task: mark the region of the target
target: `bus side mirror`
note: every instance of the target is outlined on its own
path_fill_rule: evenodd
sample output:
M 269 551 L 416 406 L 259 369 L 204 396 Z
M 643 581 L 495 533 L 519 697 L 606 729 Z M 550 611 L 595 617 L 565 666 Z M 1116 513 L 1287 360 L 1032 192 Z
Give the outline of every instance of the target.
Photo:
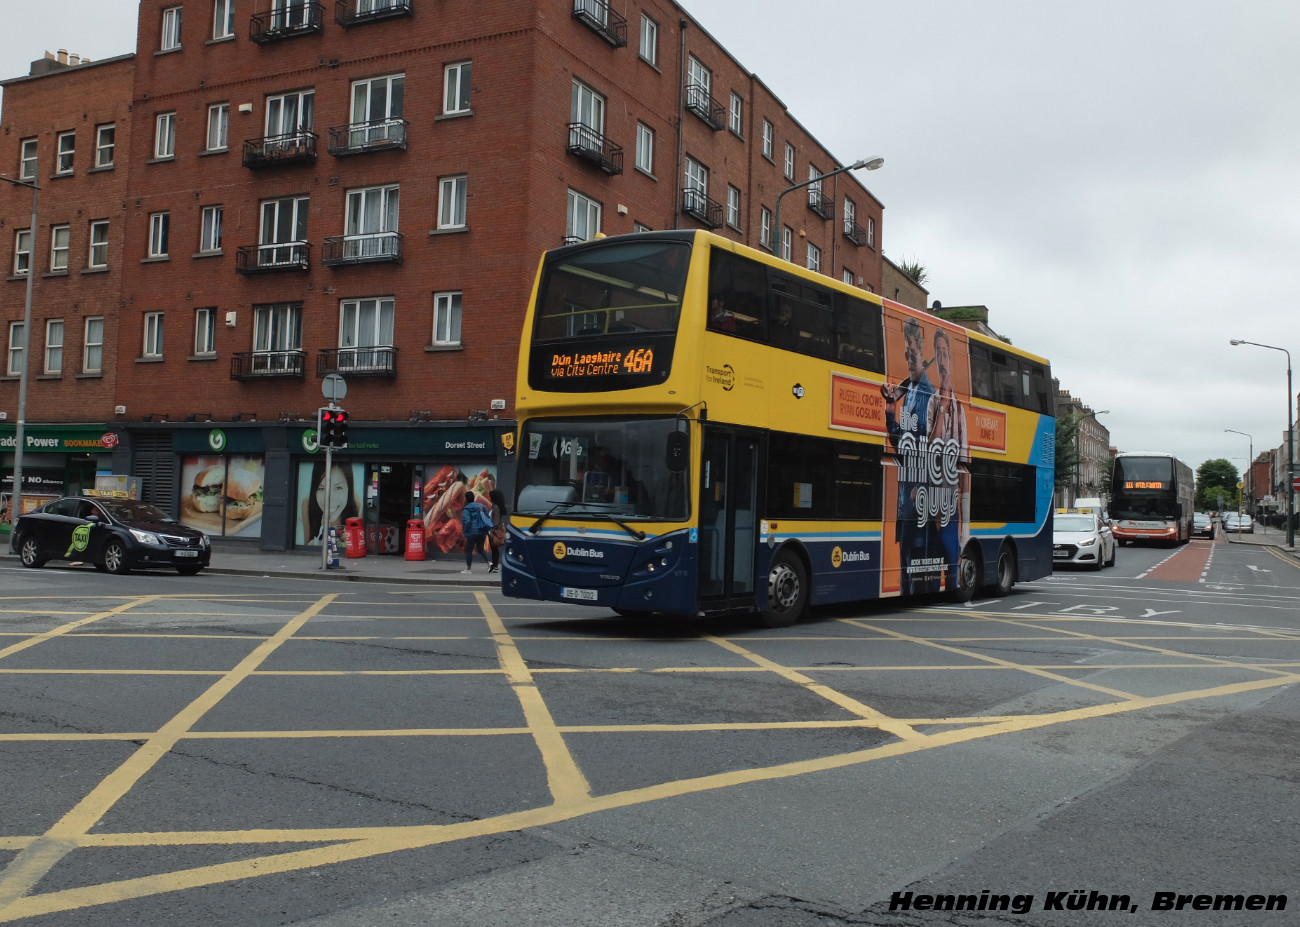
M 668 470 L 673 473 L 681 473 L 686 471 L 688 464 L 689 435 L 685 432 L 675 431 L 667 434 L 666 447 L 666 465 Z

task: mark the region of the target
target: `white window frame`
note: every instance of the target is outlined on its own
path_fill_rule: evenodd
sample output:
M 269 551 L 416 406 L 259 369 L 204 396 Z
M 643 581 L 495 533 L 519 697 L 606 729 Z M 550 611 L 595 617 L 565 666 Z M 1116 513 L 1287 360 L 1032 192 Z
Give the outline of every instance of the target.
M 444 78 L 443 115 L 463 115 L 472 113 L 472 59 L 448 64 L 444 69 Z
M 655 133 L 653 129 L 643 123 L 637 122 L 636 157 L 635 165 L 637 169 L 653 177 Z
M 353 81 L 351 92 L 351 108 L 349 126 L 349 147 L 355 148 L 390 139 L 402 140 L 405 73 L 395 73 Z
M 760 227 L 759 240 L 760 246 L 772 251 L 772 213 L 767 207 L 763 206 L 760 210 Z
M 434 303 L 432 337 L 432 344 L 439 346 L 452 346 L 461 344 L 462 319 L 463 315 L 463 291 L 458 291 L 434 292 Z
M 346 195 L 345 212 L 344 258 L 374 257 L 397 254 L 400 204 L 400 188 L 397 183 L 349 190 Z
M 298 302 L 254 305 L 254 355 L 254 368 L 258 373 L 291 369 L 291 362 L 301 350 L 303 304 Z
M 100 316 L 86 317 L 84 327 L 82 373 L 102 373 L 104 334 L 104 318 Z
M 733 228 L 737 230 L 741 230 L 741 192 L 739 188 L 729 184 L 727 192 L 727 223 Z
M 774 160 L 773 155 L 774 147 L 774 127 L 771 121 L 764 119 L 762 125 L 762 155 L 770 161 Z
M 200 307 L 195 310 L 195 332 L 193 348 L 194 356 L 210 356 L 216 354 L 215 338 L 217 309 L 213 307 Z
M 278 264 L 298 264 L 304 254 L 304 246 L 306 241 L 309 198 L 305 196 L 296 196 L 262 200 L 259 205 L 259 241 L 258 266 L 270 266 Z
M 59 175 L 68 175 L 73 173 L 75 156 L 76 140 L 76 134 L 74 130 L 57 134 L 55 173 Z
M 820 178 L 823 176 L 819 169 L 810 163 L 808 170 L 809 175 L 808 177 L 809 183 L 807 187 L 807 192 L 809 205 L 816 207 L 820 206 L 822 199 L 822 185 Z
M 707 205 L 709 174 L 709 169 L 700 162 L 690 157 L 685 157 L 683 193 L 688 194 L 693 193 L 697 194 L 702 198 L 697 207 L 702 213 Z
M 391 296 L 344 299 L 340 301 L 339 344 L 337 363 L 341 370 L 385 370 L 389 368 L 394 339 L 395 299 Z M 381 357 L 374 349 L 389 348 L 387 356 Z
M 23 362 L 27 346 L 27 342 L 24 322 L 20 321 L 10 322 L 7 347 L 6 376 L 18 376 L 22 375 Z
M 33 230 L 31 228 L 15 230 L 15 251 L 13 276 L 23 276 L 30 272 L 32 251 L 34 243 Z
M 21 140 L 20 149 L 20 159 L 19 180 L 37 180 L 38 168 L 39 140 L 35 138 Z
M 787 179 L 793 181 L 795 168 L 795 148 L 791 143 L 787 142 L 784 149 L 783 175 Z
M 176 6 L 162 10 L 162 26 L 160 44 L 160 51 L 169 51 L 181 48 L 182 6 Z
M 842 282 L 851 286 L 855 285 L 855 276 L 852 270 L 845 268 L 842 273 Z
M 217 253 L 222 251 L 222 239 L 224 212 L 223 204 L 215 204 L 202 207 L 201 214 L 199 253 Z
M 443 230 L 467 228 L 467 175 L 461 174 L 439 178 L 438 215 L 438 229 Z
M 588 149 L 602 150 L 605 123 L 606 101 L 604 96 L 580 80 L 574 79 L 572 83 L 570 121 L 588 130 L 586 133 L 576 128 L 571 131 L 569 146 L 581 146 Z
M 44 374 L 49 375 L 61 375 L 62 371 L 64 338 L 64 319 L 51 319 L 46 321 L 46 331 L 44 361 Z
M 153 311 L 144 314 L 143 321 L 143 333 L 142 358 L 159 358 L 163 357 L 164 340 L 164 311 Z
M 790 226 L 783 225 L 780 231 L 781 239 L 781 245 L 780 250 L 782 259 L 790 262 L 792 255 L 792 249 L 793 231 Z
M 96 151 L 95 168 L 110 168 L 114 166 L 115 160 L 115 124 L 112 123 L 98 126 L 96 133 Z
M 223 102 L 208 105 L 208 112 L 206 142 L 206 151 L 227 151 L 229 147 L 229 102 Z
M 70 226 L 65 224 L 51 227 L 50 272 L 67 272 L 69 265 L 70 231 Z
M 821 272 L 821 263 L 822 253 L 820 248 L 812 243 L 807 243 L 806 262 L 806 267 L 810 270 L 817 272 Z
M 265 137 L 277 140 L 269 144 L 283 146 L 304 144 L 314 125 L 314 88 L 270 95 L 266 100 Z M 304 3 L 302 10 L 307 9 Z
M 846 196 L 844 199 L 843 210 L 843 227 L 846 235 L 852 234 L 854 225 L 856 224 L 856 203 L 850 198 Z
M 566 225 L 565 240 L 591 241 L 600 233 L 603 208 L 600 202 L 569 188 L 567 196 Z
M 169 256 L 169 237 L 170 215 L 169 211 L 162 211 L 149 214 L 149 233 L 147 257 L 151 259 L 161 259 Z
M 658 37 L 658 23 L 653 19 L 643 12 L 641 18 L 639 57 L 651 66 L 657 67 Z
M 110 225 L 109 220 L 93 220 L 89 223 L 88 268 L 97 269 L 108 268 L 109 229 Z
M 867 245 L 874 248 L 875 242 L 875 219 L 868 216 L 866 229 Z
M 234 37 L 235 11 L 235 0 L 214 0 L 214 13 L 212 37 L 214 41 Z
M 175 158 L 176 128 L 177 113 L 173 111 L 156 115 L 155 129 L 154 158 L 158 160 Z
M 736 92 L 732 91 L 730 95 L 729 118 L 729 128 L 732 133 L 743 138 L 743 100 Z
M 712 93 L 712 71 L 693 55 L 688 55 L 687 102 L 687 107 L 693 107 L 703 112 L 709 112 L 711 107 Z

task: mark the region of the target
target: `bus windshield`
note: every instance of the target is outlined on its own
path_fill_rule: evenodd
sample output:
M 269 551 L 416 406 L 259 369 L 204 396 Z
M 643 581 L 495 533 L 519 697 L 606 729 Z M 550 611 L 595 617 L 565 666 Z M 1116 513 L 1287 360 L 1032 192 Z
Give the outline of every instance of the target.
M 619 419 L 532 419 L 526 424 L 521 437 L 521 456 L 515 512 L 521 515 L 579 517 L 610 514 L 620 519 L 680 521 L 688 517 L 687 474 L 667 463 L 674 431 L 684 435 L 679 418 L 671 417 Z
M 629 242 L 582 250 L 547 263 L 536 302 L 534 340 L 542 342 L 619 332 L 676 332 L 691 253 L 689 242 L 663 241 Z
M 1121 457 L 1116 459 L 1112 478 L 1113 494 L 1111 509 L 1111 518 L 1129 520 L 1179 518 L 1180 506 L 1174 484 L 1174 465 L 1172 459 L 1167 457 L 1131 458 Z

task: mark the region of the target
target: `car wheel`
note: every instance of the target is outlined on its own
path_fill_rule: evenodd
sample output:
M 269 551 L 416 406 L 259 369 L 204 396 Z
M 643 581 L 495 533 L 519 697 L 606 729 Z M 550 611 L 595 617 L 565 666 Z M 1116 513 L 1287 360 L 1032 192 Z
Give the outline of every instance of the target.
M 957 566 L 955 583 L 947 594 L 950 601 L 961 603 L 969 602 L 974 596 L 980 573 L 980 557 L 977 546 L 973 544 L 967 544 L 961 552 Z
M 1110 567 L 1114 567 L 1116 560 L 1117 545 L 1112 545 L 1111 551 L 1109 559 L 1106 561 L 1105 566 Z
M 177 566 L 176 568 L 179 574 L 183 576 L 190 576 L 197 575 L 204 567 L 196 564 L 192 565 Z
M 1002 597 L 1008 595 L 1015 582 L 1017 569 L 1016 558 L 1009 545 L 1004 543 L 999 551 L 996 572 L 996 582 L 988 588 L 988 592 L 995 597 Z
M 785 627 L 795 624 L 802 616 L 808 603 L 808 585 L 806 573 L 802 563 L 797 556 L 787 551 L 781 551 L 773 558 L 767 580 L 767 605 L 760 613 L 760 619 L 766 627 Z
M 107 543 L 102 552 L 104 568 L 109 572 L 115 574 L 124 574 L 130 572 L 127 563 L 126 550 L 120 541 L 112 540 Z
M 39 547 L 36 540 L 31 537 L 27 537 L 22 540 L 19 548 L 21 561 L 25 567 L 32 568 L 41 568 L 46 562 L 46 558 L 39 556 Z

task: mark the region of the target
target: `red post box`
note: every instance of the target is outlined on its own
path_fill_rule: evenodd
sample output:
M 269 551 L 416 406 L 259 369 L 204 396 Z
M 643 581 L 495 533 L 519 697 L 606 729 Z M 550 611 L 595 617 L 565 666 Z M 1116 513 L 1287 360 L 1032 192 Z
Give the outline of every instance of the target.
M 409 519 L 406 524 L 406 541 L 404 558 L 408 561 L 424 561 L 426 557 L 424 529 L 424 523 L 422 519 Z
M 346 557 L 351 558 L 359 558 L 367 555 L 363 518 L 359 517 L 348 517 L 346 521 Z

